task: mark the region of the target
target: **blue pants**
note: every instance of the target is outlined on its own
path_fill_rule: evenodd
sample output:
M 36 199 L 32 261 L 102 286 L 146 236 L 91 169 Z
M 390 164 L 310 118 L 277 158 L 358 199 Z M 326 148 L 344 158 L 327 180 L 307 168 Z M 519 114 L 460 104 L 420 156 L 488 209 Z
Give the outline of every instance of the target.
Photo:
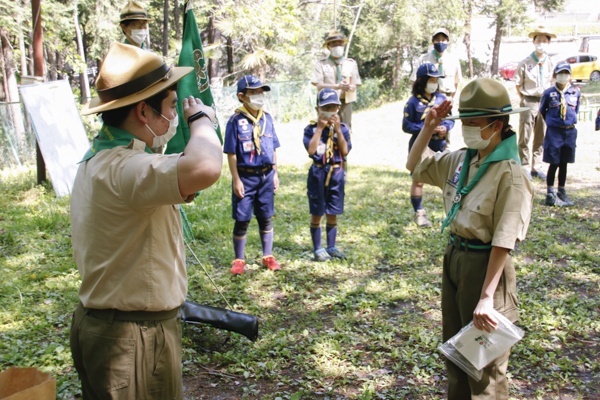
M 429 142 L 428 145 L 429 148 L 436 152 L 443 152 L 448 142 L 444 139 L 436 139 L 432 138 Z M 420 133 L 417 133 L 412 135 L 410 140 L 409 141 L 409 154 L 411 149 L 419 134 Z
M 244 197 L 240 199 L 232 192 L 232 218 L 238 221 L 251 221 L 253 212 L 255 216 L 261 218 L 271 218 L 274 214 L 274 184 L 273 179 L 275 171 L 271 170 L 264 174 L 253 174 L 239 171 L 239 175 L 244 187 Z
M 320 167 L 314 164 L 310 167 L 307 182 L 307 190 L 310 214 L 317 216 L 323 216 L 324 214 L 337 215 L 343 214 L 345 188 L 345 171 L 341 166 L 335 167 L 328 165 Z M 327 178 L 332 168 L 328 186 L 326 187 Z
M 548 126 L 543 145 L 544 152 L 543 155 L 543 161 L 550 164 L 570 163 L 574 163 L 575 159 L 575 154 L 577 134 L 576 128 L 567 129 Z

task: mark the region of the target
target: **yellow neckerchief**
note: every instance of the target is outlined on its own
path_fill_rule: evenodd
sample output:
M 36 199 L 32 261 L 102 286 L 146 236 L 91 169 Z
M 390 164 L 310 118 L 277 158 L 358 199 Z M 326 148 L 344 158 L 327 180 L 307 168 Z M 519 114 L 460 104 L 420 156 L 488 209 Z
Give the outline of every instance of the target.
M 417 98 L 422 102 L 426 104 L 427 104 L 427 108 L 423 111 L 423 116 L 422 114 L 421 120 L 423 120 L 425 119 L 427 114 L 431 108 L 435 105 L 435 101 L 437 97 L 434 93 L 432 96 L 432 100 L 428 101 L 420 95 L 417 95 Z
M 261 154 L 260 137 L 264 135 L 264 132 L 266 124 L 266 118 L 265 116 L 264 121 L 262 129 L 259 122 L 261 118 L 264 114 L 260 108 L 256 118 L 252 116 L 252 114 L 243 106 L 234 111 L 239 112 L 245 116 L 253 122 L 253 138 L 256 150 L 259 155 Z
M 329 128 L 329 133 L 326 145 L 326 150 L 324 154 L 324 158 L 325 158 L 324 164 L 330 163 L 329 162 L 332 158 L 333 160 L 334 153 L 333 149 L 334 129 L 334 124 L 327 124 L 325 128 Z M 316 125 L 318 121 L 311 120 L 310 123 L 312 125 Z
M 568 83 L 566 84 L 564 89 L 562 91 L 559 87 L 558 83 L 556 83 L 555 86 L 556 89 L 559 93 L 561 97 L 560 99 L 561 101 L 561 119 L 564 120 L 566 119 L 567 109 L 567 105 L 566 98 L 564 93 L 569 87 L 570 89 L 570 84 Z

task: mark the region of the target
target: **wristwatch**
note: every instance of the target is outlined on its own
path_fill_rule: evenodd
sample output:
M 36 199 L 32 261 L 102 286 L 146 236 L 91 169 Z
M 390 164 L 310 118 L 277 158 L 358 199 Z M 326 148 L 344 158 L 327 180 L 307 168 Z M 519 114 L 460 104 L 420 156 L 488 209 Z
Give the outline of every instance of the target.
M 199 113 L 194 114 L 188 118 L 187 122 L 188 124 L 188 126 L 194 121 L 203 117 L 207 117 L 210 121 L 210 118 L 205 112 L 201 111 L 197 112 Z

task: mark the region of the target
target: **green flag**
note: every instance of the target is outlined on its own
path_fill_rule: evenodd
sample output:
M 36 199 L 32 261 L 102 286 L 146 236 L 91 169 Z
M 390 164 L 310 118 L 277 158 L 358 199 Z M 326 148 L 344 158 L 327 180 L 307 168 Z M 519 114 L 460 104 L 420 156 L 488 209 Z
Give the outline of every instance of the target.
M 192 8 L 188 4 L 184 19 L 184 27 L 181 52 L 179 58 L 178 66 L 186 66 L 193 67 L 195 71 L 182 78 L 179 82 L 177 93 L 178 97 L 177 110 L 179 117 L 179 123 L 175 136 L 169 141 L 165 152 L 166 154 L 179 153 L 183 152 L 190 138 L 190 131 L 187 123 L 183 117 L 183 99 L 189 97 L 190 95 L 200 99 L 204 104 L 212 107 L 216 114 L 216 109 L 210 87 L 209 77 L 207 71 L 207 61 L 204 55 L 201 39 L 195 17 Z M 214 123 L 214 127 L 221 142 L 223 141 L 218 120 L 215 118 Z

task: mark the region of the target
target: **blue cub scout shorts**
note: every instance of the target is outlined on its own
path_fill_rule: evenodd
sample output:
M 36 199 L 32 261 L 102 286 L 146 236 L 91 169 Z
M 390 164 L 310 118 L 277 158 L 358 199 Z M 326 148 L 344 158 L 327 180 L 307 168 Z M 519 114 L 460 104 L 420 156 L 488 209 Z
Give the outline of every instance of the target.
M 240 178 L 244 186 L 244 197 L 241 199 L 232 193 L 232 218 L 238 221 L 251 221 L 254 209 L 254 215 L 259 218 L 271 218 L 274 214 L 274 185 L 273 178 L 276 170 L 271 170 L 265 174 L 253 174 L 239 171 Z
M 577 134 L 576 128 L 565 129 L 565 128 L 548 127 L 543 144 L 544 153 L 543 154 L 543 162 L 551 164 L 570 163 L 574 163 L 575 159 L 575 154 Z
M 325 214 L 334 215 L 338 215 L 343 214 L 344 201 L 345 171 L 341 166 L 335 168 L 330 165 L 322 167 L 313 164 L 309 170 L 307 182 L 307 191 L 309 202 L 309 210 L 311 215 L 322 216 Z M 331 174 L 328 187 L 325 187 L 330 168 L 334 168 Z

